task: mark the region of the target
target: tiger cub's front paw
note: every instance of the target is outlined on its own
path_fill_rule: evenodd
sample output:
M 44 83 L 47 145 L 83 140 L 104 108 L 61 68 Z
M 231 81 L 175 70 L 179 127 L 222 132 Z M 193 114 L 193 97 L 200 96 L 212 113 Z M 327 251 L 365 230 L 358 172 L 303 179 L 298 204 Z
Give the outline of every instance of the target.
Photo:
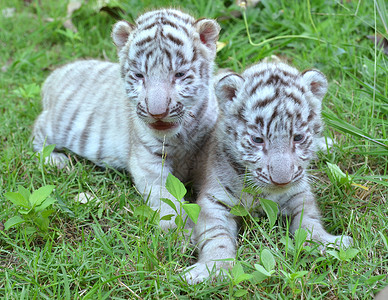
M 348 248 L 353 245 L 353 240 L 350 236 L 342 235 L 335 236 L 333 235 L 328 234 L 324 236 L 321 236 L 320 238 L 316 240 L 324 245 L 322 245 L 322 250 L 324 250 L 328 247 L 341 248 L 345 249 Z
M 225 272 L 233 266 L 233 261 L 219 261 L 215 262 L 211 261 L 206 263 L 203 262 L 199 262 L 191 266 L 183 271 L 183 276 L 186 282 L 191 285 L 200 283 L 210 278 L 214 279 L 215 277 L 222 278 L 226 277 Z
M 353 238 L 352 238 L 349 236 L 344 235 L 340 235 L 338 236 L 334 236 L 335 240 L 333 243 L 337 248 L 341 247 L 342 248 L 348 248 L 353 245 Z

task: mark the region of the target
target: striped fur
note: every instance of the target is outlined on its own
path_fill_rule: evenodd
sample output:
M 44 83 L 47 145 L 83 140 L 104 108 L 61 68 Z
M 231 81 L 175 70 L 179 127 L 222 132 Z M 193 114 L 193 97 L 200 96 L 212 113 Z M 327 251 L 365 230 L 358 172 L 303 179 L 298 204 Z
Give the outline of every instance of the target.
M 119 64 L 94 60 L 78 61 L 64 66 L 56 70 L 48 77 L 42 89 L 43 111 L 36 120 L 33 132 L 34 151 L 41 151 L 43 144 L 55 144 L 56 148 L 49 159 L 61 168 L 65 165 L 67 158 L 60 150 L 65 148 L 96 163 L 101 166 L 108 165 L 115 168 L 127 169 L 131 174 L 137 190 L 143 194 L 153 209 L 160 210 L 161 216 L 175 213 L 170 207 L 161 202 L 159 198 L 168 198 L 177 204 L 165 188 L 165 181 L 169 172 L 184 181 L 190 181 L 198 165 L 196 155 L 217 121 L 218 108 L 211 82 L 218 35 L 220 27 L 214 20 L 206 19 L 196 20 L 180 11 L 171 9 L 162 9 L 145 13 L 137 19 L 135 25 L 122 21 L 115 24 L 112 33 L 112 38 L 118 49 Z M 174 218 L 170 221 L 162 221 L 161 226 L 166 229 L 174 225 Z
M 230 258 L 234 259 L 236 254 L 236 241 L 238 228 L 236 217 L 230 213 L 230 208 L 236 205 L 243 205 L 249 210 L 259 209 L 259 197 L 270 199 L 278 204 L 280 212 L 291 217 L 290 229 L 293 234 L 300 226 L 309 231 L 311 239 L 324 244 L 338 243 L 342 239 L 343 246 L 348 246 L 352 241 L 350 237 L 333 236 L 325 231 L 321 223 L 318 209 L 306 175 L 306 169 L 316 150 L 321 147 L 322 139 L 321 101 L 327 91 L 327 81 L 323 74 L 314 70 L 301 73 L 294 68 L 282 63 L 269 63 L 263 62 L 252 66 L 240 75 L 230 74 L 223 77 L 216 85 L 216 94 L 220 103 L 221 113 L 215 132 L 209 144 L 205 179 L 197 202 L 202 208 L 197 225 L 194 228 L 192 238 L 198 246 L 199 260 L 185 274 L 188 283 L 197 283 L 209 277 L 209 270 L 215 270 L 217 275 L 222 268 L 229 268 L 232 263 L 219 260 Z M 258 196 L 241 192 L 247 186 L 257 191 Z

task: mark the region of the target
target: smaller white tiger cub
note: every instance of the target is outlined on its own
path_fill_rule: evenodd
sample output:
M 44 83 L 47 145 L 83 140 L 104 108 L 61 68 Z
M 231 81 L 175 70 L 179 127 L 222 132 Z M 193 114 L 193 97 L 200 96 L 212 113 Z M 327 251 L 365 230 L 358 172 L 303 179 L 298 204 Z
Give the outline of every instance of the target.
M 62 168 L 66 162 L 67 156 L 59 151 L 65 148 L 102 166 L 107 165 L 116 168 L 126 169 L 130 172 L 137 189 L 149 203 L 152 208 L 160 211 L 160 216 L 175 215 L 175 211 L 159 199 L 168 198 L 179 208 L 179 204 L 165 188 L 166 178 L 170 172 L 184 182 L 192 180 L 197 166 L 203 165 L 196 162 L 199 151 L 215 126 L 218 114 L 218 107 L 212 83 L 213 68 L 220 26 L 212 19 L 197 19 L 176 9 L 161 9 L 147 12 L 136 19 L 135 25 L 122 20 L 114 25 L 112 33 L 113 40 L 118 50 L 119 63 L 115 63 L 93 60 L 82 60 L 68 64 L 54 71 L 46 80 L 42 89 L 43 111 L 36 120 L 33 131 L 33 145 L 35 151 L 41 151 L 44 144 L 56 144 L 55 151 L 51 154 L 50 161 Z M 163 230 L 175 226 L 174 217 L 170 220 L 161 220 Z
M 229 212 L 234 205 L 243 205 L 250 210 L 260 206 L 258 197 L 269 199 L 278 204 L 280 213 L 291 217 L 290 231 L 294 233 L 300 226 L 308 231 L 311 239 L 320 243 L 348 246 L 353 242 L 349 236 L 335 236 L 326 232 L 321 223 L 316 201 L 310 187 L 306 169 L 322 141 L 323 124 L 321 118 L 321 102 L 327 90 L 327 80 L 323 74 L 315 70 L 300 72 L 296 69 L 283 63 L 272 63 L 262 62 L 248 68 L 241 75 L 229 74 L 220 79 L 215 88 L 221 112 L 215 131 L 209 146 L 204 179 L 197 203 L 202 207 L 198 222 L 194 228 L 192 238 L 194 242 L 198 246 L 199 258 L 198 262 L 189 268 L 184 275 L 187 281 L 192 284 L 200 282 L 210 276 L 209 272 L 213 270 L 215 275 L 219 274 L 221 268 L 230 268 L 232 263 L 220 259 L 235 259 L 238 229 L 237 218 Z M 257 197 L 242 192 L 247 185 L 259 192 Z

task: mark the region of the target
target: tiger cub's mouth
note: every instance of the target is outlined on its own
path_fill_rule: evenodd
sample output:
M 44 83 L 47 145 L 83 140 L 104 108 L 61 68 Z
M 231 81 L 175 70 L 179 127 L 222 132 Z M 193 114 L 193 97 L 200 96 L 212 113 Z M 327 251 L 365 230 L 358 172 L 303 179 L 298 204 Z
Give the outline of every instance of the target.
M 157 121 L 152 123 L 148 123 L 148 126 L 153 129 L 162 131 L 166 130 L 175 129 L 180 125 L 176 122 L 164 122 L 159 120 Z

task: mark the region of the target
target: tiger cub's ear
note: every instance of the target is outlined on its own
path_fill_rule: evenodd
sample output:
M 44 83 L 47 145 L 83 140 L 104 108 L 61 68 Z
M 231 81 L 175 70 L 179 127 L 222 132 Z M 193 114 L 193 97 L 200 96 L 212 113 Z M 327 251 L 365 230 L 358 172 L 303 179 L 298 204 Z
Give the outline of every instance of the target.
M 307 70 L 302 73 L 302 77 L 304 82 L 312 93 L 316 98 L 321 101 L 327 92 L 328 84 L 326 77 L 320 71 L 314 70 Z
M 134 25 L 129 23 L 129 22 L 122 20 L 124 21 L 120 21 L 115 24 L 114 24 L 111 35 L 113 40 L 119 51 L 123 48 L 128 40 L 129 35 L 133 30 L 135 27 Z
M 218 99 L 220 103 L 225 103 L 229 101 L 232 101 L 235 97 L 239 89 L 243 86 L 244 82 L 244 80 L 240 75 L 232 73 L 225 76 L 218 81 L 215 86 L 215 92 Z
M 194 24 L 194 25 L 196 29 L 199 34 L 201 42 L 215 54 L 216 52 L 216 43 L 218 39 L 220 30 L 221 29 L 219 25 L 215 20 L 209 19 L 198 19 Z

